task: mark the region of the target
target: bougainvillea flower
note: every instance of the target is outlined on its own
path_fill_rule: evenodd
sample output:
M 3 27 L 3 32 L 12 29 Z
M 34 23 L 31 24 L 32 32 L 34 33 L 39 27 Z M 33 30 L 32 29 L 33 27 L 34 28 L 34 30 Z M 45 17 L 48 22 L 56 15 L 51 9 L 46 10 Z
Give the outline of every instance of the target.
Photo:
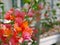
M 2 37 L 4 33 L 3 29 L 0 29 L 0 40 L 1 38 Z
M 16 17 L 20 17 L 20 11 L 19 10 L 15 10 L 14 14 L 15 14 Z
M 8 20 L 10 20 L 10 14 L 8 13 L 4 15 L 4 18 Z
M 10 20 L 14 20 L 15 17 L 13 15 L 7 14 L 3 17 L 5 17 L 5 19 Z
M 20 12 L 22 11 L 15 10 L 15 16 L 17 17 L 21 17 L 23 20 L 25 16 L 25 12 Z
M 15 37 L 19 34 L 14 30 L 13 31 L 13 35 L 12 33 L 13 37 Z
M 32 35 L 32 39 L 36 41 L 39 39 L 37 37 Z M 36 35 L 35 33 L 34 35 Z
M 15 19 L 14 15 L 10 15 L 10 20 L 14 20 Z
M 28 32 L 31 36 L 33 32 L 32 29 L 32 28 L 26 27 L 28 28 L 24 28 L 26 29 L 22 32 Z
M 31 39 L 31 35 L 27 32 L 23 32 L 22 34 L 22 38 L 23 36 L 24 40 L 28 40 L 27 41 Z
M 3 43 L 6 43 L 6 40 L 7 38 L 3 36 L 2 35 L 1 39 Z
M 9 45 L 7 43 L 3 43 L 0 45 Z
M 14 8 L 12 8 L 8 11 L 11 15 L 14 11 Z
M 4 29 L 4 36 L 7 37 L 11 36 L 12 32 L 13 31 L 7 28 L 6 29 L 5 31 Z
M 24 28 L 28 27 L 28 21 L 24 21 L 23 23 L 22 21 L 21 28 L 26 29 Z
M 19 41 L 20 37 L 14 36 L 12 36 L 9 41 L 11 44 L 12 45 L 19 45 Z
M 11 9 L 8 11 L 7 11 L 5 15 L 7 14 L 11 14 L 9 15 L 13 14 L 14 10 L 13 8 Z
M 20 11 L 20 16 L 23 20 L 24 18 L 26 14 L 26 13 L 22 11 L 21 13 Z
M 25 40 L 29 40 L 27 41 L 31 40 L 31 36 L 33 31 L 32 32 L 32 28 L 29 27 L 28 22 L 28 20 L 27 22 L 25 18 L 26 14 L 25 12 L 16 10 L 16 11 L 13 9 L 10 10 L 5 14 L 4 18 L 13 22 L 14 23 L 8 23 L 0 25 L 1 29 L 0 30 L 0 39 L 2 40 L 3 44 L 1 45 L 19 45 L 19 43 L 23 43 Z M 7 43 L 7 41 L 8 41 L 8 42 Z
M 14 15 L 13 17 L 12 15 L 14 11 L 13 7 L 12 9 L 11 9 L 7 12 L 6 13 L 4 17 L 5 19 L 9 20 L 12 19 L 10 20 L 14 19 Z
M 9 41 L 11 45 L 17 45 L 18 40 L 17 42 L 16 38 L 12 37 L 12 39 L 11 37 Z
M 1 26 L 3 30 L 6 30 L 6 27 L 3 23 L 2 26 Z
M 38 32 L 37 28 L 36 30 L 35 28 L 33 31 L 34 34 L 37 34 Z
M 31 38 L 32 32 L 33 32 L 31 28 L 27 27 L 29 28 L 27 28 L 23 31 L 22 35 L 25 40 L 30 40 Z
M 27 15 L 30 17 L 33 17 L 34 15 L 33 11 L 31 10 L 30 9 Z
M 7 28 L 11 29 L 12 25 L 10 24 L 4 24 L 6 27 Z
M 18 17 L 16 19 L 15 17 L 15 22 L 19 24 L 19 25 L 23 22 L 22 18 Z
M 21 26 L 20 28 L 16 22 L 14 25 L 14 28 L 18 33 L 22 31 Z
M 23 42 L 23 38 L 22 37 L 19 39 L 19 43 L 22 43 Z

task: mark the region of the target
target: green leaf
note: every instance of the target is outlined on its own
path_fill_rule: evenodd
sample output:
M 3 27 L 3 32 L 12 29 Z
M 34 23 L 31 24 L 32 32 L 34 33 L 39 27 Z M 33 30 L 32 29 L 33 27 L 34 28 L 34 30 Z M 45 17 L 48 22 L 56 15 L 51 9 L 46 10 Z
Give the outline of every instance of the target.
M 35 4 L 33 5 L 32 6 L 33 11 L 34 10 L 38 10 L 38 6 L 39 5 Z
M 32 1 L 30 0 L 23 0 L 23 3 L 30 3 Z
M 36 0 L 37 3 L 39 0 Z
M 25 41 L 21 44 L 23 45 L 27 45 L 28 43 L 29 42 Z
M 33 41 L 31 45 L 37 45 L 37 42 L 35 41 Z
M 60 5 L 60 3 L 55 4 L 58 6 Z
M 0 38 L 0 45 L 1 45 L 2 41 Z
M 29 16 L 26 16 L 25 18 L 29 23 L 30 19 L 29 21 Z
M 57 10 L 53 9 L 52 10 L 53 15 L 56 15 L 56 11 Z

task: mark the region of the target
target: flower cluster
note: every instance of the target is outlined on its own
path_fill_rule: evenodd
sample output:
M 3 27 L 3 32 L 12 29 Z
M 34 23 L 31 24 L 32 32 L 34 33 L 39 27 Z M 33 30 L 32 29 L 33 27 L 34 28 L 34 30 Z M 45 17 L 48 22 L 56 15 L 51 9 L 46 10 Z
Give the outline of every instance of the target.
M 50 3 L 48 3 L 44 0 L 24 0 L 24 4 L 21 9 L 21 11 L 14 9 L 13 8 L 6 12 L 5 16 L 4 14 L 4 19 L 11 22 L 8 23 L 4 22 L 6 23 L 2 22 L 4 23 L 0 23 L 0 45 L 27 45 L 26 42 L 31 42 L 31 45 L 38 45 L 39 43 L 39 39 L 38 41 L 39 37 L 39 34 L 42 34 L 46 32 L 54 26 L 56 21 L 56 17 L 53 15 L 57 15 L 55 13 L 57 12 L 55 10 L 51 10 Z
M 25 12 L 13 9 L 11 9 L 7 12 L 6 13 L 4 17 L 4 19 L 12 21 L 10 23 L 6 23 L 2 24 L 0 22 L 0 38 L 1 44 L 0 45 L 19 45 L 25 41 L 31 41 L 32 39 L 31 38 L 33 31 L 33 30 L 29 25 L 28 21 L 25 19 L 26 13 Z

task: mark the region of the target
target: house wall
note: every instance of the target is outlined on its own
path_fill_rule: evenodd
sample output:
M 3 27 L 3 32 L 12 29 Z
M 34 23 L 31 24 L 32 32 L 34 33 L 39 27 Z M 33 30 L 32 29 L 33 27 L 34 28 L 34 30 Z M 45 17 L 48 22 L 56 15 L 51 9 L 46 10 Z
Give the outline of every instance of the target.
M 12 1 L 10 0 L 2 0 L 2 1 L 4 4 L 5 11 L 8 11 L 11 7 L 12 9 Z
M 12 9 L 12 0 L 2 0 L 2 1 L 4 4 L 5 11 L 8 11 L 11 7 Z M 19 9 L 21 6 L 21 0 L 17 0 L 17 5 Z

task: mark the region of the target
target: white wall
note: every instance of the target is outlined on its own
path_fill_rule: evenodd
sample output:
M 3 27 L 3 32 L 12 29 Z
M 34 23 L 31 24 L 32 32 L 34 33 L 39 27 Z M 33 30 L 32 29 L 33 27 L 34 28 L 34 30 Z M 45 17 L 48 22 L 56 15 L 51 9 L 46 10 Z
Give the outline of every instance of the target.
M 20 9 L 21 4 L 21 0 L 17 0 L 17 5 Z
M 12 9 L 12 0 L 2 0 L 2 1 L 4 4 L 5 11 L 8 11 L 11 7 Z M 17 4 L 18 8 L 21 8 L 21 0 L 17 0 Z
M 4 4 L 5 11 L 8 11 L 11 7 L 12 9 L 12 0 L 2 0 L 2 1 Z

